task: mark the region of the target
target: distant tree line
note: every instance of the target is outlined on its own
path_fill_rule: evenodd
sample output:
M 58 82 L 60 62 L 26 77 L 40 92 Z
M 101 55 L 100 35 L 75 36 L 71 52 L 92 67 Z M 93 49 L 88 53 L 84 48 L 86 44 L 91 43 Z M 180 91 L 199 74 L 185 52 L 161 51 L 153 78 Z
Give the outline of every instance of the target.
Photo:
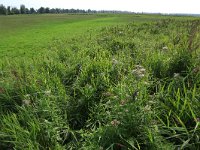
M 7 7 L 2 4 L 0 4 L 0 15 L 6 15 L 23 14 L 45 14 L 52 13 L 50 14 L 65 13 L 129 13 L 131 12 L 119 11 L 107 11 L 101 10 L 103 11 L 89 10 L 91 9 L 86 10 L 80 9 L 68 9 L 52 8 L 51 9 L 48 7 L 41 7 L 38 9 L 30 8 L 26 8 L 25 5 L 21 4 L 19 9 L 16 7 L 7 6 Z

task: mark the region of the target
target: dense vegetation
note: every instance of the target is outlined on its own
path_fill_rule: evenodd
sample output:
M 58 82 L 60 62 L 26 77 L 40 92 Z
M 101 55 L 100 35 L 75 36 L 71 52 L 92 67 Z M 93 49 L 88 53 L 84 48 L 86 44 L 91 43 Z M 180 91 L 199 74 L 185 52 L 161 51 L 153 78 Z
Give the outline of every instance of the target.
M 38 9 L 32 8 L 34 7 L 30 8 L 31 9 L 25 7 L 25 5 L 21 4 L 19 10 L 17 7 L 13 7 L 9 6 L 6 7 L 2 4 L 0 4 L 0 15 L 6 15 L 23 14 L 47 14 L 52 13 L 50 14 L 67 13 L 85 13 L 83 14 L 88 13 L 128 13 L 128 11 L 116 11 L 112 10 L 112 11 L 107 10 L 103 10 L 99 11 L 88 9 L 89 10 L 79 9 L 69 9 L 53 8 L 45 7 L 41 7 Z
M 109 26 L 91 30 L 81 35 L 66 40 L 58 37 L 53 40 L 46 48 L 47 53 L 39 57 L 33 57 L 32 60 L 15 60 L 2 63 L 0 70 L 0 149 L 79 149 L 92 150 L 100 149 L 104 150 L 133 149 L 137 150 L 141 149 L 154 150 L 167 149 L 171 150 L 176 149 L 200 149 L 200 142 L 199 138 L 200 132 L 200 102 L 200 47 L 199 43 L 200 37 L 200 21 L 196 19 L 192 19 L 188 20 L 180 18 L 175 18 L 144 22 L 135 22 L 124 25 Z

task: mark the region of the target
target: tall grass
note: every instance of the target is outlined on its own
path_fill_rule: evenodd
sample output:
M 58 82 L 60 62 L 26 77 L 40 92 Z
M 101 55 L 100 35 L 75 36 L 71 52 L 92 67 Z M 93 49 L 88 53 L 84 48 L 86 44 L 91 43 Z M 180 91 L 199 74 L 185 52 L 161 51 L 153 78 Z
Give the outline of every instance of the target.
M 139 24 L 133 23 L 120 26 L 102 28 L 101 31 L 92 31 L 75 39 L 67 40 L 57 40 L 50 45 L 47 54 L 29 61 L 21 61 L 2 64 L 0 74 L 0 149 L 118 149 L 192 149 L 200 149 L 199 133 L 200 129 L 199 125 L 200 107 L 199 101 L 200 97 L 200 87 L 199 50 L 198 43 L 194 42 L 199 40 L 199 33 L 191 30 L 190 21 L 185 21 L 168 19 L 161 21 Z M 191 41 L 191 36 L 187 35 L 191 33 L 196 32 Z M 199 28 L 198 23 L 194 27 Z M 191 51 L 192 46 L 195 50 Z

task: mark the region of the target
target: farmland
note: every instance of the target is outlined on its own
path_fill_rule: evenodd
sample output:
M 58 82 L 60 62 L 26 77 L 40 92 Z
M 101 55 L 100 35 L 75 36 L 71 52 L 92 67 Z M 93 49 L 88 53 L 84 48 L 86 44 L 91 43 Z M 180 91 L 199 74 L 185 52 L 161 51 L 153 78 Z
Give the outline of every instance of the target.
M 103 17 L 97 17 L 93 15 L 42 15 L 40 16 L 36 15 L 30 16 L 32 15 L 22 16 L 3 16 L 1 24 L 0 23 L 1 31 L 1 56 L 6 57 L 4 56 L 13 57 L 20 57 L 27 56 L 40 55 L 41 51 L 42 47 L 48 46 L 50 42 L 54 39 L 58 39 L 63 38 L 72 37 L 85 31 L 85 32 L 91 28 L 98 26 L 106 25 L 107 20 L 111 24 L 115 17 L 110 17 L 104 19 Z M 105 23 L 100 23 L 101 19 Z
M 77 14 L 44 14 L 40 15 L 22 15 L 0 16 L 0 119 L 0 149 L 53 149 L 62 150 L 66 149 L 105 150 L 132 149 L 137 150 L 142 149 L 163 150 L 186 149 L 200 149 L 200 142 L 199 138 L 200 132 L 200 46 L 200 19 L 196 17 L 149 15 L 141 14 L 90 14 L 85 15 Z

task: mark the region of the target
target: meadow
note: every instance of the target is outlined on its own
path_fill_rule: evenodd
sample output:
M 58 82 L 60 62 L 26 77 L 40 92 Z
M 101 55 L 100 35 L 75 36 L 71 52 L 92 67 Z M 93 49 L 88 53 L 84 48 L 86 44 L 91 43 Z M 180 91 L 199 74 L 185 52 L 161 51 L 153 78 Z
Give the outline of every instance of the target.
M 5 150 L 15 149 L 20 150 L 62 150 L 66 149 L 73 150 L 162 150 L 174 150 L 184 149 L 189 150 L 200 149 L 200 44 L 200 19 L 196 17 L 150 15 L 142 14 L 58 14 L 44 15 L 22 15 L 0 16 L 0 119 L 0 149 Z

